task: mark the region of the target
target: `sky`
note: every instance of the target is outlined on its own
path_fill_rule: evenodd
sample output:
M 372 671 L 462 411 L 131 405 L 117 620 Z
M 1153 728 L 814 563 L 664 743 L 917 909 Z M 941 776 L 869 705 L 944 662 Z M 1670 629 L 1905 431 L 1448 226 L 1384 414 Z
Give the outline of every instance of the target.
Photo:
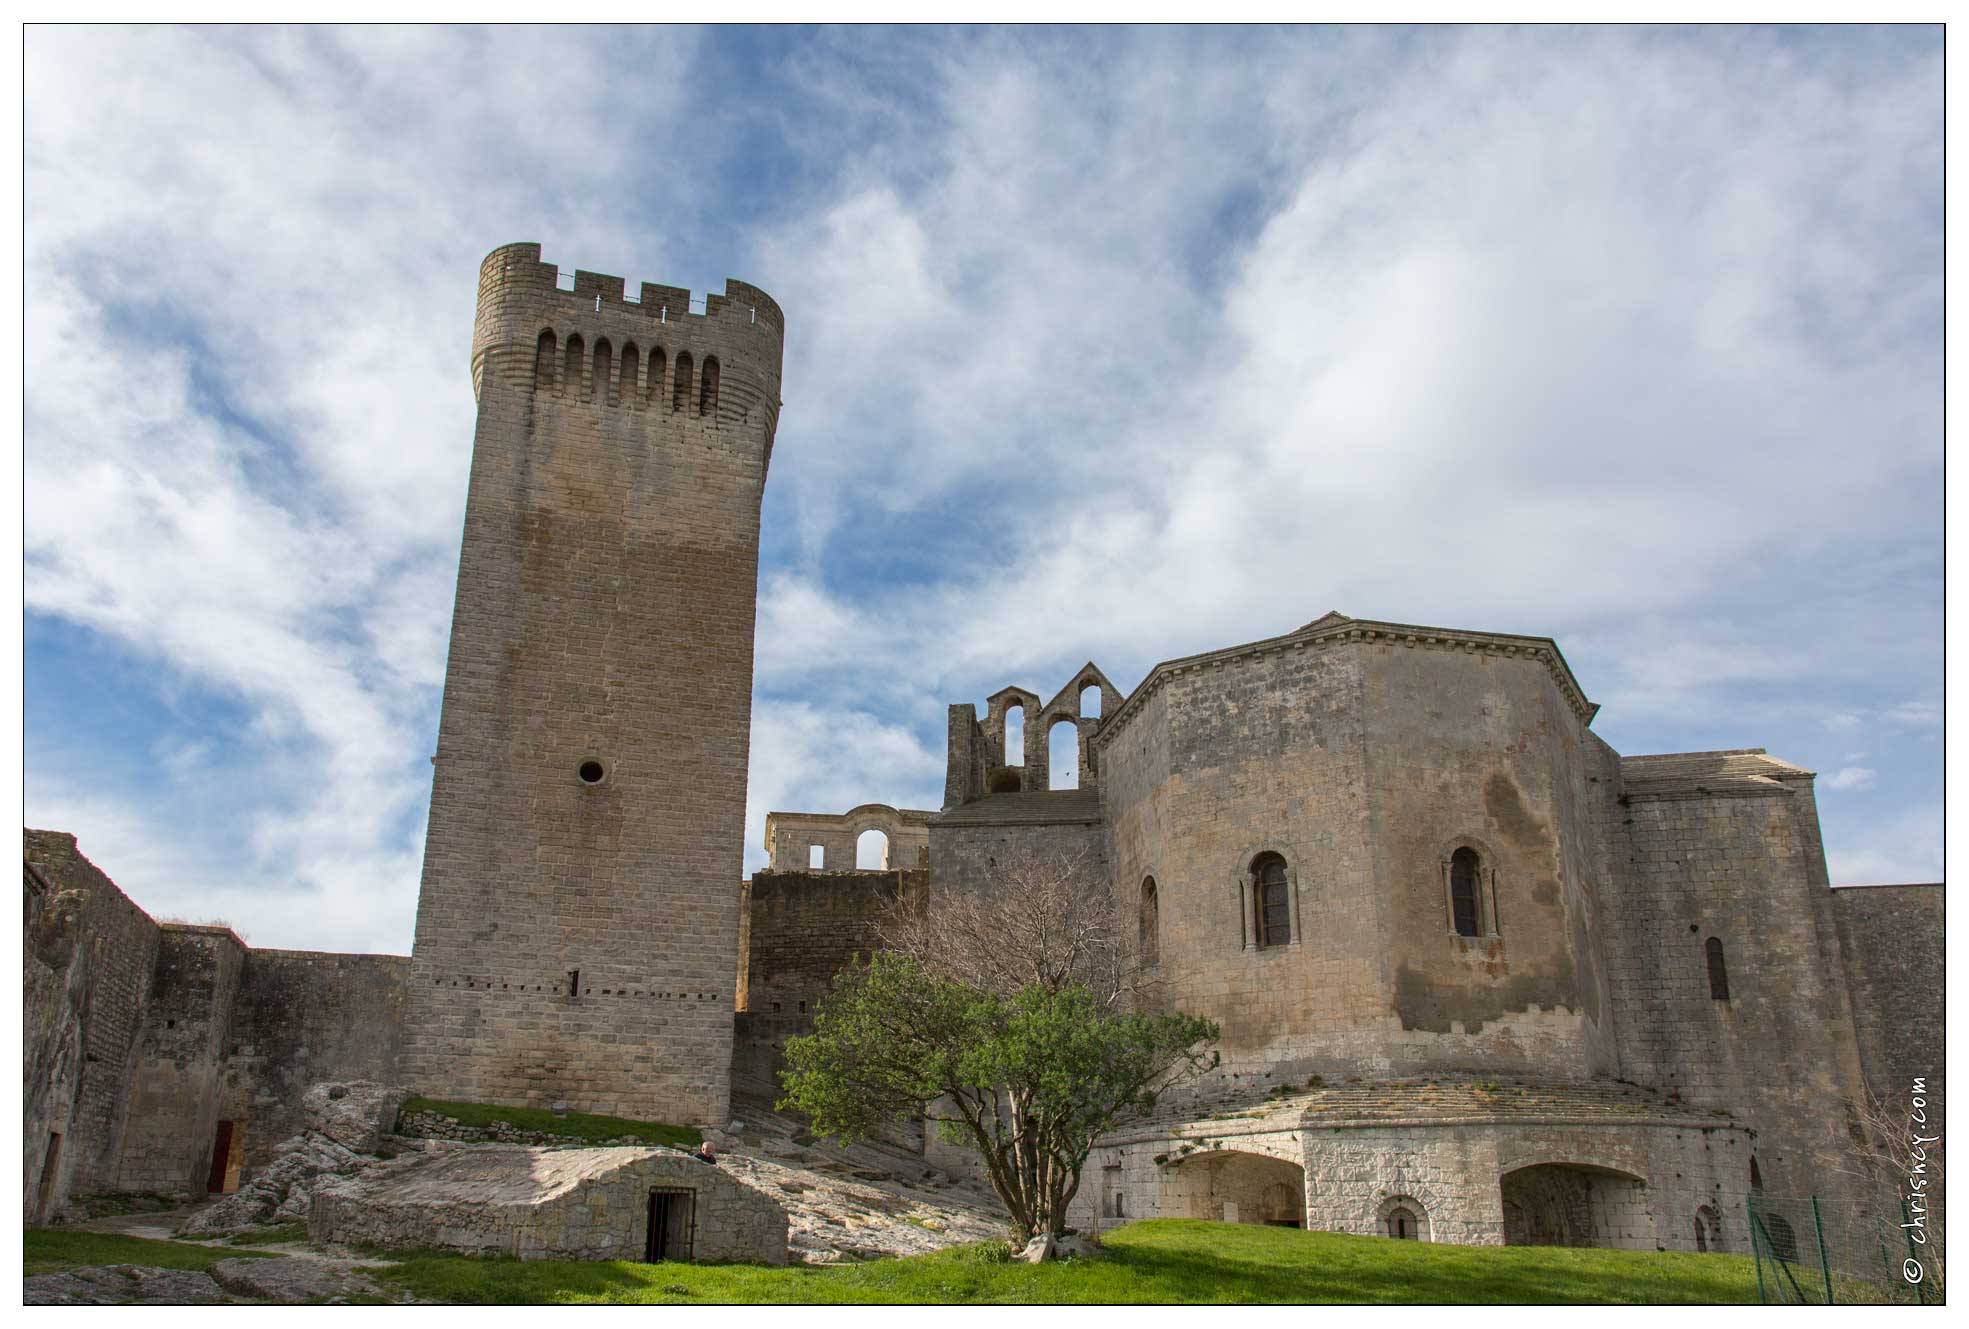
M 149 28 L 36 26 L 25 33 L 24 821 L 62 831 L 154 916 L 232 923 L 255 946 L 409 952 L 475 414 L 468 365 L 478 262 L 497 244 L 538 240 L 549 262 L 714 292 L 735 276 L 771 292 L 787 316 L 784 405 L 764 507 L 745 871 L 761 866 L 766 811 L 941 805 L 946 707 L 1016 684 L 1049 698 L 1090 658 L 1126 693 L 1157 661 L 1286 632 L 1324 613 L 1554 637 L 1599 712 L 1593 729 L 1623 754 L 1758 746 L 1813 770 L 1834 884 L 1942 879 L 1942 48 L 1939 28 Z

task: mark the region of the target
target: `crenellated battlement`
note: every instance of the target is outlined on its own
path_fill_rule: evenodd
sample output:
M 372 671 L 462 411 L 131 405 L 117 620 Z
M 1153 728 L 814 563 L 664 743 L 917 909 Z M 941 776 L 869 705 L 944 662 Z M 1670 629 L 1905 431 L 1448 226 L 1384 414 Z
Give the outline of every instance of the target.
M 480 314 L 483 320 L 489 301 L 503 305 L 517 300 L 538 301 L 541 312 L 558 309 L 570 315 L 601 313 L 614 308 L 665 324 L 695 320 L 710 322 L 736 322 L 769 330 L 776 338 L 784 333 L 784 316 L 776 302 L 765 291 L 737 279 L 727 278 L 724 292 L 696 297 L 686 288 L 643 281 L 634 297 L 628 295 L 624 277 L 579 269 L 565 276 L 558 265 L 541 261 L 541 245 L 531 242 L 506 245 L 492 251 L 481 265 Z
M 489 359 L 499 358 L 498 376 L 513 389 L 558 399 L 719 426 L 760 426 L 770 447 L 779 408 L 784 316 L 770 296 L 748 283 L 728 279 L 725 291 L 694 298 L 687 288 L 644 282 L 631 300 L 622 277 L 580 269 L 568 273 L 540 259 L 540 245 L 525 242 L 496 248 L 482 263 L 473 353 L 474 393 L 483 391 Z

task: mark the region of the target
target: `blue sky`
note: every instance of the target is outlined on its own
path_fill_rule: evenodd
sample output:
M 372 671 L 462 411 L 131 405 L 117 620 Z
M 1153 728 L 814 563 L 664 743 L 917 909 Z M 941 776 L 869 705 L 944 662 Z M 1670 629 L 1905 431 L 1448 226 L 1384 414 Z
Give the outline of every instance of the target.
M 1812 769 L 1835 883 L 1941 879 L 1942 56 L 1939 29 L 159 29 L 31 27 L 25 41 L 25 821 L 62 830 L 154 914 L 231 921 L 259 946 L 408 951 L 474 413 L 467 365 L 478 260 L 501 242 L 539 240 L 549 261 L 711 291 L 735 275 L 772 292 L 788 315 L 785 406 L 765 506 L 746 867 L 760 864 L 764 812 L 941 802 L 945 707 L 1017 683 L 1049 697 L 1089 657 L 1128 691 L 1157 660 L 1286 631 L 1324 612 L 1556 637 L 1621 752 L 1760 746 Z

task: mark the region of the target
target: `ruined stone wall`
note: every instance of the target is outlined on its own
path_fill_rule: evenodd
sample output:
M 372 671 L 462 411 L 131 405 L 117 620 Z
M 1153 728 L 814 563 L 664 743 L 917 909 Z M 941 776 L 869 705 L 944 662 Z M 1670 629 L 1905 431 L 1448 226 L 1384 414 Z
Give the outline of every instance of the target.
M 837 972 L 879 948 L 879 928 L 883 916 L 903 894 L 920 894 L 927 887 L 927 871 L 870 871 L 830 872 L 759 872 L 751 879 L 747 900 L 749 931 L 746 965 L 747 1010 L 765 1014 L 805 1014 L 830 988 Z
M 299 1133 L 305 1123 L 301 1097 L 311 1085 L 334 1080 L 365 1080 L 387 1085 L 397 1083 L 409 957 L 248 948 L 245 955 L 222 1072 L 220 1118 L 238 1121 L 245 1134 L 244 1167 L 249 1174 L 271 1160 L 274 1146 Z
M 897 808 L 879 804 L 866 804 L 843 814 L 819 814 L 776 811 L 768 813 L 765 836 L 769 872 L 856 871 L 860 836 L 866 831 L 880 831 L 886 839 L 887 861 L 869 866 L 886 870 L 913 870 L 927 866 L 928 838 L 927 826 L 932 812 Z M 821 851 L 821 862 L 817 867 L 812 861 L 814 848 Z
M 1598 922 L 1604 889 L 1594 800 L 1614 797 L 1590 763 L 1584 713 L 1554 678 L 1545 659 L 1510 644 L 1384 636 L 1348 647 L 1360 656 L 1374 896 L 1390 903 L 1384 942 L 1405 1062 L 1584 1075 L 1612 1071 L 1614 1052 Z M 1467 847 L 1478 855 L 1481 936 L 1460 936 L 1453 925 L 1449 889 L 1452 854 Z
M 1726 1111 L 1755 1130 L 1761 1178 L 1773 1194 L 1843 1196 L 1841 1177 L 1825 1161 L 1849 1148 L 1847 1103 L 1862 1091 L 1858 1046 L 1809 775 L 1782 772 L 1754 781 L 1696 775 L 1671 786 L 1638 778 L 1653 758 L 1627 760 L 1614 833 L 1626 849 L 1627 873 L 1608 902 L 1610 980 L 1618 1013 L 1621 1076 Z M 1713 998 L 1705 948 L 1712 936 L 1722 942 L 1728 997 Z
M 247 1176 L 268 1159 L 271 1147 L 301 1129 L 301 1096 L 311 1084 L 334 1079 L 393 1079 L 407 958 L 250 949 L 227 928 L 156 923 L 79 852 L 70 834 L 25 831 L 28 877 L 24 988 L 24 1182 L 27 1219 L 45 1222 L 73 1195 L 109 1191 L 204 1192 L 219 1121 L 234 1121 L 245 1144 L 233 1154 Z M 53 1135 L 62 1137 L 51 1173 L 47 1160 Z
M 72 1195 L 113 1189 L 125 1117 L 127 1078 L 159 945 L 154 922 L 77 850 L 75 838 L 65 833 L 30 830 L 24 833 L 27 905 L 23 954 L 23 1073 L 24 1207 L 27 1222 L 43 1221 Z
M 129 1105 L 117 1172 L 117 1189 L 204 1194 L 220 1115 L 221 1065 L 229 1040 L 246 947 L 229 928 L 164 924 L 129 1079 Z
M 1082 864 L 1093 882 L 1106 880 L 1107 846 L 1106 828 L 1098 819 L 1098 804 L 1088 800 L 1089 821 L 948 824 L 941 820 L 932 824 L 929 879 L 933 884 L 929 907 L 934 908 L 934 892 L 947 889 L 988 890 L 1004 871 L 1026 862 L 1061 860 Z M 1026 800 L 1059 797 L 1048 792 L 1015 796 Z
M 686 291 L 644 284 L 640 303 L 625 302 L 622 279 L 578 271 L 573 292 L 560 291 L 536 244 L 496 249 L 483 264 L 472 368 L 479 407 L 417 923 L 403 1064 L 410 1087 L 429 1096 L 520 1105 L 554 1103 L 642 1119 L 713 1123 L 726 1117 L 736 979 L 760 506 L 779 405 L 782 315 L 767 295 L 735 281 L 691 315 Z

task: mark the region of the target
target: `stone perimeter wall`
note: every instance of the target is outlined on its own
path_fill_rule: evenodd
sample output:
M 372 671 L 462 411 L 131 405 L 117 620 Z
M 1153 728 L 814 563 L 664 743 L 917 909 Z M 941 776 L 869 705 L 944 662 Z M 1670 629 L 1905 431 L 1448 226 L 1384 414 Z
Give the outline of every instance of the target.
M 46 1221 L 77 1193 L 141 1190 L 204 1195 L 219 1121 L 233 1121 L 244 1139 L 242 1176 L 268 1159 L 272 1146 L 299 1131 L 303 1090 L 320 1079 L 395 1079 L 406 957 L 249 949 L 228 928 L 156 923 L 80 853 L 71 834 L 25 831 L 24 1210 L 27 1222 Z
M 114 1189 L 125 1111 L 130 1060 L 140 1028 L 159 943 L 159 927 L 78 851 L 72 834 L 25 831 L 25 930 L 23 954 L 23 1041 L 24 1215 L 27 1222 L 42 1221 L 72 1194 Z

